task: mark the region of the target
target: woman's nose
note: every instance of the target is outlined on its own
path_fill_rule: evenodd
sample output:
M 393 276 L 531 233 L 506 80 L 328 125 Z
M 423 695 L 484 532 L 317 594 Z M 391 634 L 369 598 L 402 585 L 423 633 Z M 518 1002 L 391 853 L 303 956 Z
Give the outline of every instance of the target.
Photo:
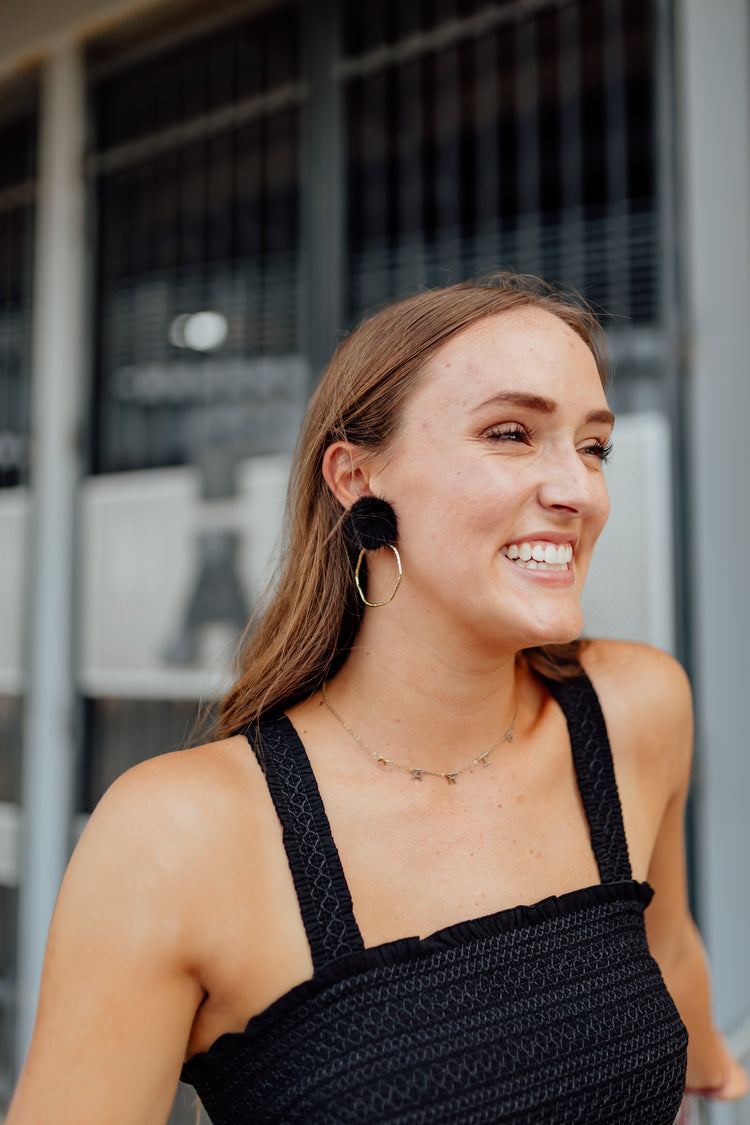
M 565 511 L 582 517 L 607 508 L 608 502 L 606 483 L 600 466 L 586 464 L 586 457 L 575 450 L 570 454 L 560 454 L 548 459 L 544 476 L 539 486 L 539 500 L 544 508 Z

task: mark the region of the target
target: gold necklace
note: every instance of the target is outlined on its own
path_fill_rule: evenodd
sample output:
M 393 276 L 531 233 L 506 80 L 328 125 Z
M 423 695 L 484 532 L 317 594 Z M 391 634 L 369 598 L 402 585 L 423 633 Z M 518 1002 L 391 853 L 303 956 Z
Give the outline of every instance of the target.
M 503 735 L 487 750 L 457 770 L 447 772 L 415 767 L 386 758 L 370 747 L 339 714 L 328 699 L 325 681 L 322 685 L 323 700 L 327 708 L 351 737 L 381 765 L 396 767 L 410 772 L 414 781 L 421 781 L 424 774 L 445 779 L 449 785 L 455 785 L 457 777 L 479 763 L 486 767 L 490 765 L 489 756 L 504 742 L 514 742 L 514 730 L 518 712 L 518 701 L 517 696 L 510 725 Z

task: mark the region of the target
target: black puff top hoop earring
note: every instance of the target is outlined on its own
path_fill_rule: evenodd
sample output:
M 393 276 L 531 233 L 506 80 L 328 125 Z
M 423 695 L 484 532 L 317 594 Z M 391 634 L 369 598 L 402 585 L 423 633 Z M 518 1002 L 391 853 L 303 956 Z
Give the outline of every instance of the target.
M 343 524 L 343 530 L 348 541 L 359 553 L 354 576 L 358 594 L 364 605 L 374 608 L 389 604 L 394 598 L 402 578 L 402 570 L 400 556 L 395 544 L 398 535 L 397 516 L 391 505 L 384 499 L 370 495 L 359 498 L 346 513 Z M 386 600 L 379 602 L 368 601 L 361 587 L 359 577 L 363 558 L 367 550 L 377 550 L 387 546 L 394 553 L 399 571 L 392 593 Z

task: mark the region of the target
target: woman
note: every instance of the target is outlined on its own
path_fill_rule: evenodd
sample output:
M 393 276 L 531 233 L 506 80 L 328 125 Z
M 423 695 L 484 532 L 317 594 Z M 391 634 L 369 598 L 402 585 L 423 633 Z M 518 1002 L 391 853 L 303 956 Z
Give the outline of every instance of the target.
M 581 631 L 580 588 L 609 507 L 603 469 L 611 432 L 597 322 L 587 310 L 531 280 L 505 277 L 417 295 L 375 315 L 342 343 L 310 402 L 291 485 L 289 539 L 280 579 L 250 638 L 240 681 L 223 705 L 221 741 L 144 763 L 119 780 L 100 803 L 71 862 L 53 919 L 35 1037 L 7 1125 L 164 1122 L 183 1063 L 215 1122 L 626 1122 L 671 1125 L 684 1089 L 688 1029 L 687 1083 L 728 1099 L 744 1094 L 748 1079 L 712 1027 L 703 951 L 686 902 L 682 825 L 690 756 L 690 703 L 686 677 L 670 657 L 640 645 L 574 641 Z

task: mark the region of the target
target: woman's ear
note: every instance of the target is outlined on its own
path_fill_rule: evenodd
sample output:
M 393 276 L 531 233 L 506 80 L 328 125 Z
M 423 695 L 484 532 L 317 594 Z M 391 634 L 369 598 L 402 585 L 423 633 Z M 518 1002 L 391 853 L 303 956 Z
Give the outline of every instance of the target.
M 363 466 L 364 459 L 362 449 L 353 443 L 341 441 L 337 441 L 328 446 L 324 454 L 322 467 L 324 479 L 333 494 L 347 511 L 357 499 L 370 493 L 369 479 L 370 475 L 369 470 Z

